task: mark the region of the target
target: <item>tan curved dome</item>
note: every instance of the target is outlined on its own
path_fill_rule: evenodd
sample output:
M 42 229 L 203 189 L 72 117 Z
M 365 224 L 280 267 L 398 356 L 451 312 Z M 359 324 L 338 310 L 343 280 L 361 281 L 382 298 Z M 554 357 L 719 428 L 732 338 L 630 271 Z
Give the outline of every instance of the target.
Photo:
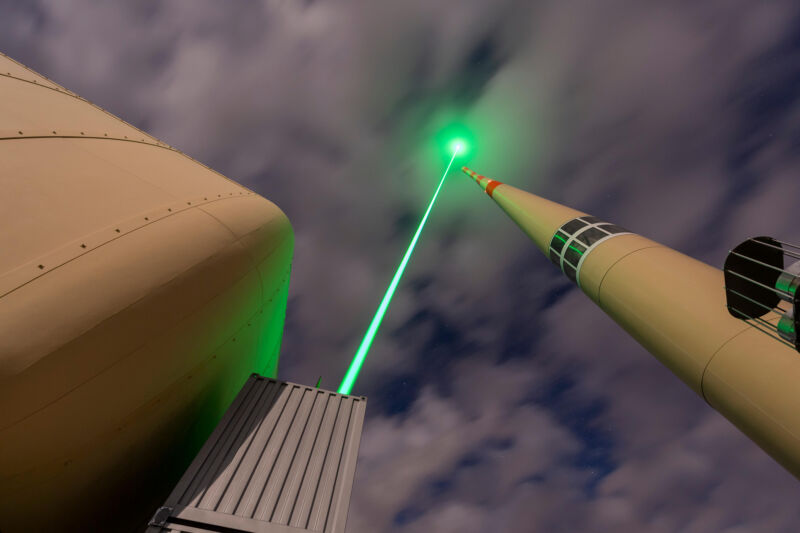
M 0 58 L 0 397 L 0 532 L 88 526 L 106 515 L 133 521 L 152 512 L 252 371 L 275 377 L 284 319 L 294 234 L 286 216 L 272 203 L 4 56 Z

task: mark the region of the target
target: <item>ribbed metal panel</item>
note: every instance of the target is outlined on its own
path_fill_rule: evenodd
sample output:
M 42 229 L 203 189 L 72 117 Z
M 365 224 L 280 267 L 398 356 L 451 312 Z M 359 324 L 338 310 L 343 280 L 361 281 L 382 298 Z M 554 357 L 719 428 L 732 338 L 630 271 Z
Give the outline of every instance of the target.
M 329 533 L 344 532 L 367 398 L 341 395 L 330 391 L 269 379 L 254 374 L 247 382 L 213 433 L 169 497 L 160 515 L 162 527 L 180 531 L 204 531 L 203 525 L 209 526 L 209 531 L 230 528 L 246 531 L 287 532 L 294 528 Z

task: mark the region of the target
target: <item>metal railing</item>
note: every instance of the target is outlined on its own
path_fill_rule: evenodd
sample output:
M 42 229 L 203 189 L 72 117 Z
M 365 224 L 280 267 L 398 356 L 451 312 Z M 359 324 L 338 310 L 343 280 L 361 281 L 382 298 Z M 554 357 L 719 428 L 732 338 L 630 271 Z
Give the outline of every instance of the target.
M 799 246 L 777 240 L 770 237 L 756 237 L 748 239 L 729 252 L 724 268 L 726 301 L 727 307 L 732 316 L 747 322 L 753 327 L 783 344 L 800 351 L 800 340 L 797 333 L 800 329 L 798 322 L 800 303 L 800 259 Z

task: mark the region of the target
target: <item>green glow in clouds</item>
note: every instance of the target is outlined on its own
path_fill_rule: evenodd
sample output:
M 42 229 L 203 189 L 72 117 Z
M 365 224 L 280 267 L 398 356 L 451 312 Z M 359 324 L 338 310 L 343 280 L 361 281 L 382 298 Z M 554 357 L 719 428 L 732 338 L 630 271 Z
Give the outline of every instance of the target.
M 444 183 L 446 177 L 458 153 L 466 147 L 454 145 L 452 157 L 441 179 L 432 199 L 402 260 L 354 357 L 346 374 L 338 389 L 338 393 L 346 395 L 350 394 L 385 314 L 413 252 L 435 202 Z

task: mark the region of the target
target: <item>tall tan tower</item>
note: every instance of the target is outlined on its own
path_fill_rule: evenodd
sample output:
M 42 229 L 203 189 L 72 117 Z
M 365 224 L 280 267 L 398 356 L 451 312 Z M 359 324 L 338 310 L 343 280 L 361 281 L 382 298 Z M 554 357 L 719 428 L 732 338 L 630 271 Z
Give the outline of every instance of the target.
M 275 377 L 283 326 L 294 237 L 289 221 L 277 206 L 5 56 L 0 56 L 0 531 L 118 531 L 124 523 L 145 523 L 173 486 L 252 371 Z
M 472 178 L 520 227 L 546 256 L 592 300 L 661 362 L 794 475 L 800 479 L 800 354 L 783 338 L 771 338 L 758 329 L 780 330 L 776 322 L 782 315 L 781 324 L 793 321 L 791 312 L 768 319 L 760 318 L 783 297 L 797 301 L 796 280 L 773 256 L 779 246 L 765 239 L 745 241 L 744 248 L 762 248 L 767 251 L 746 254 L 738 247 L 729 257 L 754 265 L 756 269 L 720 270 L 617 226 L 478 174 L 465 167 L 461 170 Z M 736 298 L 761 311 L 747 321 L 737 318 Z M 748 276 L 744 284 L 754 286 L 767 295 L 738 293 L 731 289 L 731 280 L 744 280 Z

